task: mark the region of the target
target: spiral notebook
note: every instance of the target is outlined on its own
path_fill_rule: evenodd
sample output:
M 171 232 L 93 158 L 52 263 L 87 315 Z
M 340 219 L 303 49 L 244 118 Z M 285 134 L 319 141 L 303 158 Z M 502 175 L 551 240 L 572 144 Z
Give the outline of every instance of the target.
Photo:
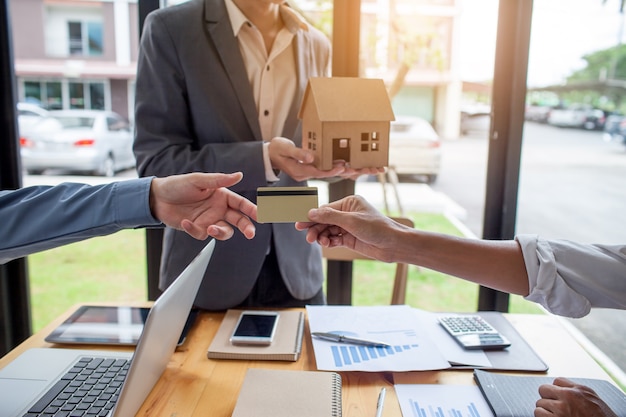
M 336 372 L 280 370 L 257 368 L 250 368 L 247 372 L 236 403 L 232 417 L 342 417 L 342 383 L 341 376 Z

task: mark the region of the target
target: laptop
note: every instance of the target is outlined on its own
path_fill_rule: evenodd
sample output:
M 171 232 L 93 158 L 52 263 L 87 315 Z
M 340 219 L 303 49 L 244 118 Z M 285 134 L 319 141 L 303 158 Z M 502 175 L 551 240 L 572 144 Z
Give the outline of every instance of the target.
M 94 416 L 121 417 L 134 416 L 164 371 L 175 349 L 215 246 L 215 240 L 211 240 L 205 247 L 155 302 L 149 314 L 134 353 L 97 350 L 88 350 L 61 348 L 35 348 L 25 351 L 0 371 L 0 417 L 35 416 L 40 414 L 28 410 L 59 411 L 70 406 L 61 404 L 61 400 L 77 401 L 81 396 L 90 398 L 91 403 L 81 406 L 85 415 Z M 58 390 L 59 386 L 63 388 L 60 393 L 61 399 L 54 399 L 46 392 Z M 96 389 L 94 393 L 89 392 L 86 387 L 78 385 L 87 381 Z M 103 405 L 104 409 L 95 414 L 86 408 Z M 105 382 L 95 382 L 96 373 L 105 376 Z M 95 363 L 89 362 L 87 358 L 95 358 Z M 112 387 L 104 386 L 104 383 L 112 383 Z

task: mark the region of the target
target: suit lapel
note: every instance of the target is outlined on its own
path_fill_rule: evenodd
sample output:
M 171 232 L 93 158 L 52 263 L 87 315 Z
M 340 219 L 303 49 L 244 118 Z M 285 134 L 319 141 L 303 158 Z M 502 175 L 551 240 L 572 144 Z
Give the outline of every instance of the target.
M 244 63 L 240 53 L 238 44 L 236 39 L 233 35 L 233 30 L 223 0 L 205 0 L 205 20 L 207 27 L 207 31 L 216 48 L 222 64 L 230 80 L 233 89 L 241 105 L 250 128 L 253 133 L 256 140 L 262 140 L 256 107 L 248 79 Z

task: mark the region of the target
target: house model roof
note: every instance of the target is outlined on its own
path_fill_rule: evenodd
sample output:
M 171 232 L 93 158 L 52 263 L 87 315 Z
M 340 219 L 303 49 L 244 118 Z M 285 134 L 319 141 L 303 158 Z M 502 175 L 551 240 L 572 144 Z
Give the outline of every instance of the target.
M 380 79 L 374 79 L 343 77 L 319 77 L 317 78 L 310 78 L 302 102 L 299 118 L 302 118 L 304 106 L 313 103 L 320 121 L 339 122 L 344 121 L 349 122 L 370 121 L 391 121 L 395 119 L 390 100 L 384 82 Z

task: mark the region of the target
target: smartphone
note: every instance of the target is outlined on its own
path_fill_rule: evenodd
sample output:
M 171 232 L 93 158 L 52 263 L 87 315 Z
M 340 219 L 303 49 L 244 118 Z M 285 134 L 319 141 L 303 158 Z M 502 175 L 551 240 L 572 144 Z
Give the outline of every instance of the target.
M 274 311 L 243 311 L 238 318 L 237 323 L 229 341 L 235 345 L 269 345 L 272 343 L 277 327 L 279 317 L 279 313 Z

